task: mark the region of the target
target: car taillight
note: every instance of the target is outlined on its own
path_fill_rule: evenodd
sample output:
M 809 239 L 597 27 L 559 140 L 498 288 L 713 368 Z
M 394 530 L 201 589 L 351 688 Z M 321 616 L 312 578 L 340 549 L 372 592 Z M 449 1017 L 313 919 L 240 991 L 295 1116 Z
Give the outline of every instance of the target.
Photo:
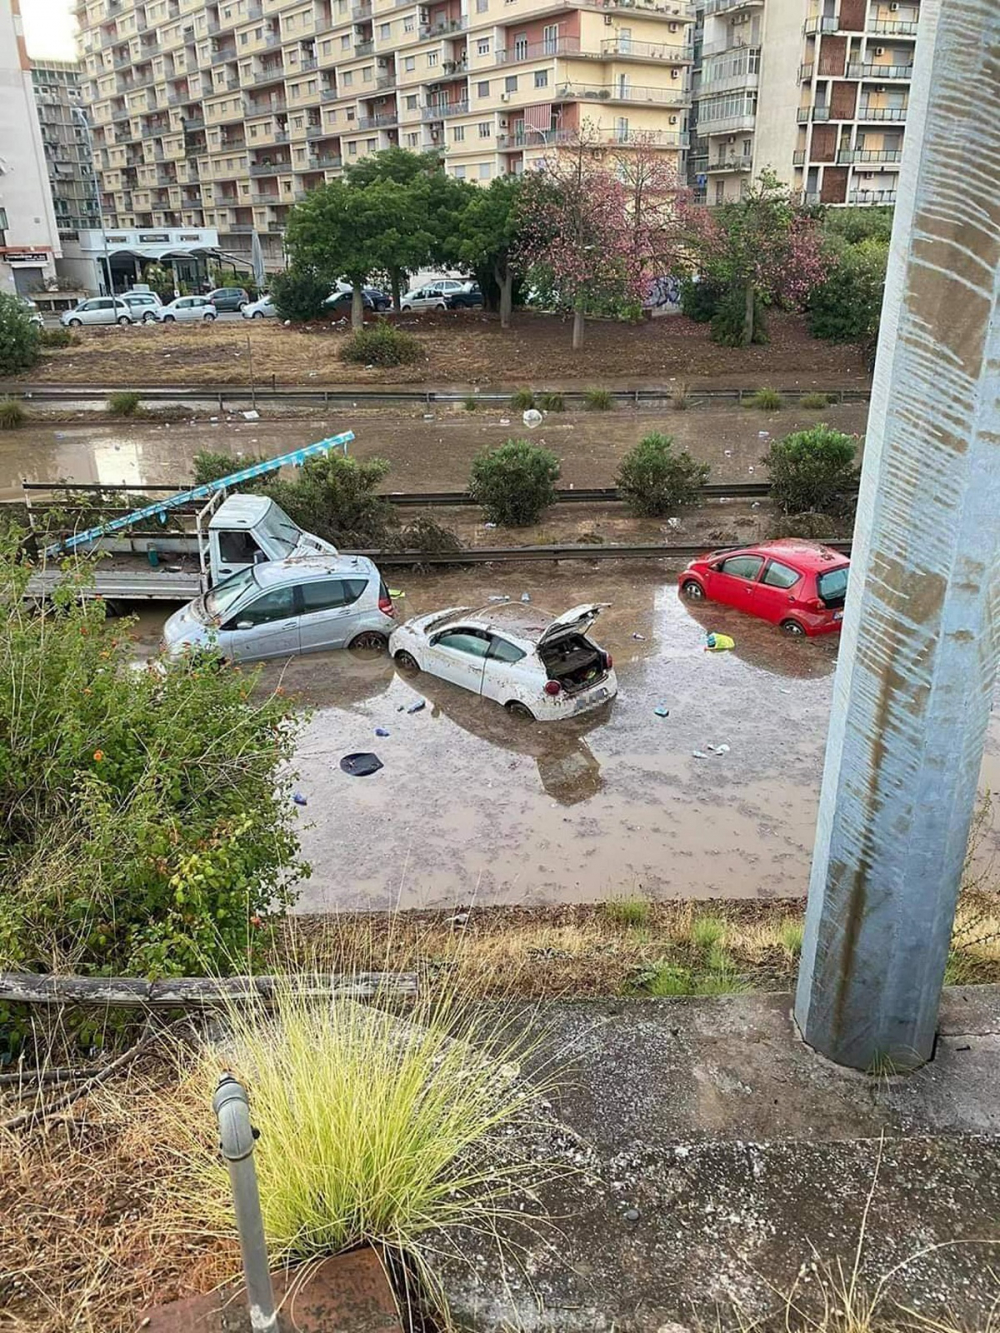
M 558 695 L 561 691 L 562 688 L 560 682 L 556 680 L 550 680 L 545 683 L 544 689 L 545 693 L 551 696 Z
M 378 606 L 380 611 L 387 616 L 394 617 L 394 607 L 391 599 L 388 595 L 384 595 L 379 598 Z
M 613 666 L 613 659 L 611 654 L 607 652 L 604 653 L 605 665 L 605 670 L 611 670 Z

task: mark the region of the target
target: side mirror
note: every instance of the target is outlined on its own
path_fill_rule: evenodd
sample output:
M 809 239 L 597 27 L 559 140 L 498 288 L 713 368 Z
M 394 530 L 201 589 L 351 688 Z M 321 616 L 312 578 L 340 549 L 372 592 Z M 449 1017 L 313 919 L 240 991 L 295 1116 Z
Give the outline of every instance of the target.
M 254 626 L 253 622 L 243 620 L 236 623 L 236 630 L 249 630 L 255 627 Z

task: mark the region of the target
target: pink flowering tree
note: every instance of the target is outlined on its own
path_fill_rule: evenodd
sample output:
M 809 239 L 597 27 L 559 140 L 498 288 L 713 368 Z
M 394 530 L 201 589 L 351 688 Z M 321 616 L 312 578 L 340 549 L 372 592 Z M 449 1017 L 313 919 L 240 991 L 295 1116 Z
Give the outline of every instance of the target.
M 679 235 L 689 266 L 741 303 L 742 318 L 735 321 L 734 345 L 747 346 L 755 339 L 758 302 L 780 301 L 800 306 L 827 274 L 828 262 L 824 257 L 819 223 L 793 205 L 789 191 L 772 172 L 764 170 L 741 200 L 709 208 L 682 202 L 679 213 Z
M 538 285 L 547 287 L 557 307 L 573 314 L 573 349 L 582 348 L 586 315 L 641 304 L 651 281 L 629 217 L 629 190 L 587 126 L 537 171 L 526 176 L 520 204 L 519 229 L 523 262 L 533 270 L 532 280 Z

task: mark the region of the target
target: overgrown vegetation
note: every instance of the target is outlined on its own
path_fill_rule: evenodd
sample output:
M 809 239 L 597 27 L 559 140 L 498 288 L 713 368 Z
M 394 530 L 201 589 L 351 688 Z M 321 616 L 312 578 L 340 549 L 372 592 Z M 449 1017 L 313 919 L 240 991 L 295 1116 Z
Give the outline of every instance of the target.
M 34 366 L 38 360 L 42 329 L 32 321 L 32 309 L 18 296 L 8 293 L 0 293 L 0 375 L 16 375 Z
M 321 277 L 312 267 L 302 266 L 289 268 L 273 276 L 270 285 L 270 295 L 280 318 L 296 323 L 319 319 L 327 313 L 324 303 L 331 293 L 330 281 Z
M 107 402 L 107 410 L 112 415 L 120 417 L 131 417 L 141 414 L 141 397 L 139 393 L 132 391 L 119 391 L 109 395 Z
M 810 510 L 833 515 L 843 515 L 852 511 L 858 480 L 856 461 L 857 442 L 854 437 L 821 424 L 807 430 L 795 432 L 772 444 L 763 459 L 769 469 L 773 501 L 784 513 L 796 515 Z
M 614 404 L 613 394 L 610 390 L 601 388 L 592 388 L 585 391 L 584 400 L 585 411 L 608 411 L 613 410 Z
M 649 899 L 634 895 L 611 898 L 601 906 L 608 921 L 618 925 L 633 928 L 646 927 L 652 918 L 652 905 Z
M 41 329 L 39 335 L 39 347 L 47 349 L 60 349 L 79 344 L 81 340 L 77 334 L 73 333 L 70 329 L 61 326 L 53 329 Z
M 27 412 L 22 402 L 18 399 L 10 396 L 0 398 L 0 430 L 11 430 L 16 429 L 23 425 L 27 417 Z
M 6 537 L 0 546 L 0 820 L 0 954 L 5 966 L 29 970 L 156 976 L 245 968 L 266 935 L 266 923 L 292 899 L 292 877 L 299 871 L 286 766 L 296 726 L 285 702 L 274 696 L 249 698 L 254 679 L 200 660 L 162 670 L 136 670 L 127 621 L 106 622 L 103 603 L 77 595 L 90 570 L 83 564 L 68 569 L 49 606 L 36 611 L 22 600 L 29 569 L 15 559 L 16 537 Z
M 391 367 L 412 363 L 424 357 L 423 348 L 418 338 L 382 318 L 351 333 L 345 340 L 340 350 L 341 359 L 354 364 Z
M 482 450 L 473 460 L 468 490 L 475 501 L 482 506 L 489 521 L 505 527 L 527 526 L 537 521 L 543 511 L 555 501 L 555 482 L 560 474 L 559 460 L 551 451 L 522 438 L 508 440 L 498 448 Z
M 679 381 L 674 386 L 671 392 L 670 399 L 672 408 L 676 411 L 685 411 L 691 406 L 691 397 L 688 384 L 684 381 Z
M 877 336 L 884 292 L 889 247 L 887 241 L 872 236 L 852 244 L 840 238 L 830 246 L 831 263 L 825 279 L 811 292 L 808 314 L 810 331 L 814 337 L 835 342 L 864 342 Z
M 536 406 L 536 401 L 534 392 L 528 388 L 522 388 L 515 391 L 510 400 L 510 406 L 513 411 L 523 411 L 531 409 Z
M 784 405 L 784 401 L 780 393 L 772 388 L 764 387 L 757 390 L 748 401 L 748 405 L 756 409 L 770 411 L 780 410 Z
M 687 451 L 674 452 L 673 437 L 654 432 L 646 436 L 622 459 L 616 478 L 616 486 L 632 512 L 640 516 L 653 517 L 669 514 L 679 507 L 696 501 L 709 473 L 709 466 L 695 462 Z
M 547 412 L 563 412 L 565 409 L 565 402 L 564 397 L 561 393 L 555 392 L 548 392 L 540 395 L 537 400 L 537 405 L 539 409 Z
M 829 406 L 833 400 L 831 395 L 820 392 L 815 392 L 802 395 L 798 401 L 798 405 L 802 408 L 809 410 L 822 410 Z

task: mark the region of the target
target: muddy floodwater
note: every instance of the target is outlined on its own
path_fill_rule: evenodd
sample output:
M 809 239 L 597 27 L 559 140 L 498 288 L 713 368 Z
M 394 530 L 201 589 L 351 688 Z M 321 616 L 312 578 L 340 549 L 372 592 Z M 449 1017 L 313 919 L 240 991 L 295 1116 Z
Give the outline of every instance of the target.
M 640 891 L 659 898 L 782 897 L 806 893 L 837 645 L 835 640 L 788 640 L 774 627 L 724 608 L 683 603 L 676 592 L 676 570 L 647 563 L 582 566 L 578 562 L 391 577 L 407 595 L 396 603 L 401 617 L 452 605 L 476 605 L 505 593 L 558 612 L 584 600 L 610 601 L 593 634 L 613 654 L 621 692 L 613 705 L 578 722 L 524 723 L 492 703 L 425 675 L 403 679 L 387 659 L 340 652 L 301 658 L 265 670 L 266 681 L 291 689 L 312 709 L 299 746 L 297 788 L 309 803 L 295 812 L 313 875 L 302 887 L 298 910 L 315 913 L 339 908 L 436 907 L 462 904 L 584 902 Z M 342 755 L 372 750 L 384 767 L 370 778 L 349 777 L 338 767 Z M 993 727 L 984 766 L 983 787 L 995 790 L 1000 779 L 1000 737 Z M 704 652 L 705 634 L 712 628 L 733 636 L 736 650 L 721 655 Z M 156 616 L 147 611 L 143 625 L 152 632 Z M 726 754 L 711 755 L 709 746 L 729 745 Z M 420 699 L 427 703 L 419 713 L 405 711 Z

